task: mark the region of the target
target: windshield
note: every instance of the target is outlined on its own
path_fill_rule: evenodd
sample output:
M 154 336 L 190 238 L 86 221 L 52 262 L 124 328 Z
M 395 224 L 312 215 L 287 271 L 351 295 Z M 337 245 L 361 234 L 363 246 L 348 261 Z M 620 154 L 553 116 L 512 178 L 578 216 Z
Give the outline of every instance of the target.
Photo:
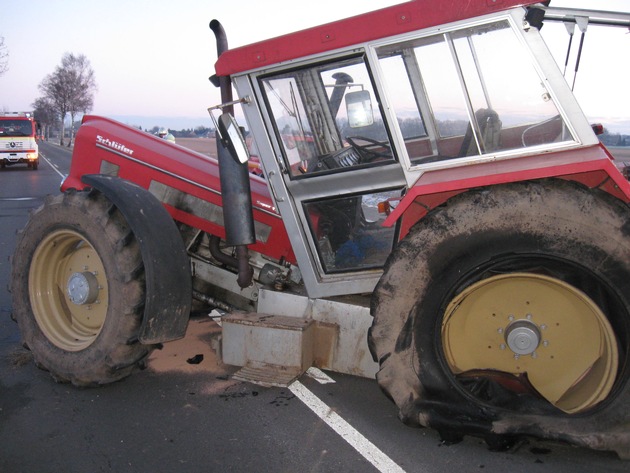
M 33 136 L 33 129 L 32 122 L 27 119 L 22 120 L 16 119 L 4 120 L 0 119 L 0 137 L 12 137 Z

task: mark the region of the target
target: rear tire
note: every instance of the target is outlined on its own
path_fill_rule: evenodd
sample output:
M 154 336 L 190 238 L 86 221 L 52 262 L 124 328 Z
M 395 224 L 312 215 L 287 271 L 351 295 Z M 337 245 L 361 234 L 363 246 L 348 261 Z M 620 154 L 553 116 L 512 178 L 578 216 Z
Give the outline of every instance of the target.
M 50 372 L 55 380 L 85 386 L 105 384 L 124 378 L 142 365 L 154 346 L 140 344 L 137 340 L 142 317 L 145 298 L 144 271 L 139 244 L 121 213 L 101 194 L 95 191 L 82 192 L 70 191 L 50 199 L 32 214 L 25 228 L 20 234 L 12 262 L 12 279 L 13 311 L 25 343 L 32 352 L 37 365 Z
M 369 341 L 373 356 L 381 363 L 377 381 L 399 407 L 403 422 L 433 427 L 446 437 L 467 434 L 481 436 L 494 444 L 502 437 L 509 441 L 519 434 L 564 440 L 592 448 L 617 451 L 621 457 L 630 457 L 630 398 L 628 349 L 630 337 L 630 213 L 628 206 L 606 195 L 566 181 L 518 183 L 460 194 L 419 222 L 390 257 L 372 300 L 373 323 Z M 567 372 L 572 372 L 557 388 L 553 383 Z

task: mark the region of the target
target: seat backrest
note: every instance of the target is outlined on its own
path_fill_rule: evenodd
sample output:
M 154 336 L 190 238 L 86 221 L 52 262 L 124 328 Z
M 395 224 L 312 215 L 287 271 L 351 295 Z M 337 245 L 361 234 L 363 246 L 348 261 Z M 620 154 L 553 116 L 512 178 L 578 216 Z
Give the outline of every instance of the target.
M 481 153 L 486 153 L 498 150 L 501 146 L 501 131 L 502 123 L 497 114 L 494 110 L 481 108 L 475 112 L 475 116 L 480 134 L 479 138 L 481 149 Z M 473 128 L 469 122 L 458 156 L 463 157 L 477 154 L 477 147 L 473 138 Z

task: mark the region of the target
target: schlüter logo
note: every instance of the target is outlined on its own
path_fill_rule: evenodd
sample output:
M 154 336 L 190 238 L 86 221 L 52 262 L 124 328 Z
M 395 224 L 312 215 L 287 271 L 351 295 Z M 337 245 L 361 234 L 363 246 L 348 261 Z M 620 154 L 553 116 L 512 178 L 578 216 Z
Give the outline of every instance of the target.
M 96 135 L 97 145 L 99 144 L 103 146 L 120 152 L 128 155 L 132 157 L 134 150 L 128 148 L 124 145 L 115 141 L 113 141 L 100 135 Z

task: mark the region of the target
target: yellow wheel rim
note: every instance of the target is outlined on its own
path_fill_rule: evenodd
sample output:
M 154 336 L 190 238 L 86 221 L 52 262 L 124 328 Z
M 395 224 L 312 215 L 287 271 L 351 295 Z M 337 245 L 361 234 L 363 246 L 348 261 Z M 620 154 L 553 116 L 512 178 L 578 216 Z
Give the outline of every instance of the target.
M 443 320 L 441 336 L 446 360 L 454 375 L 472 371 L 489 371 L 509 373 L 517 376 L 526 374 L 531 385 L 551 404 L 568 413 L 577 413 L 587 410 L 603 400 L 610 394 L 616 377 L 619 356 L 614 332 L 606 317 L 595 303 L 585 293 L 562 281 L 551 277 L 530 273 L 513 273 L 492 277 L 473 284 L 455 298 L 448 306 Z
M 93 247 L 82 235 L 70 230 L 59 230 L 47 235 L 39 245 L 34 253 L 29 272 L 29 288 L 30 300 L 34 316 L 41 330 L 51 343 L 62 349 L 69 351 L 79 351 L 90 345 L 98 335 L 105 321 L 108 305 L 108 286 L 104 267 L 102 261 Z

